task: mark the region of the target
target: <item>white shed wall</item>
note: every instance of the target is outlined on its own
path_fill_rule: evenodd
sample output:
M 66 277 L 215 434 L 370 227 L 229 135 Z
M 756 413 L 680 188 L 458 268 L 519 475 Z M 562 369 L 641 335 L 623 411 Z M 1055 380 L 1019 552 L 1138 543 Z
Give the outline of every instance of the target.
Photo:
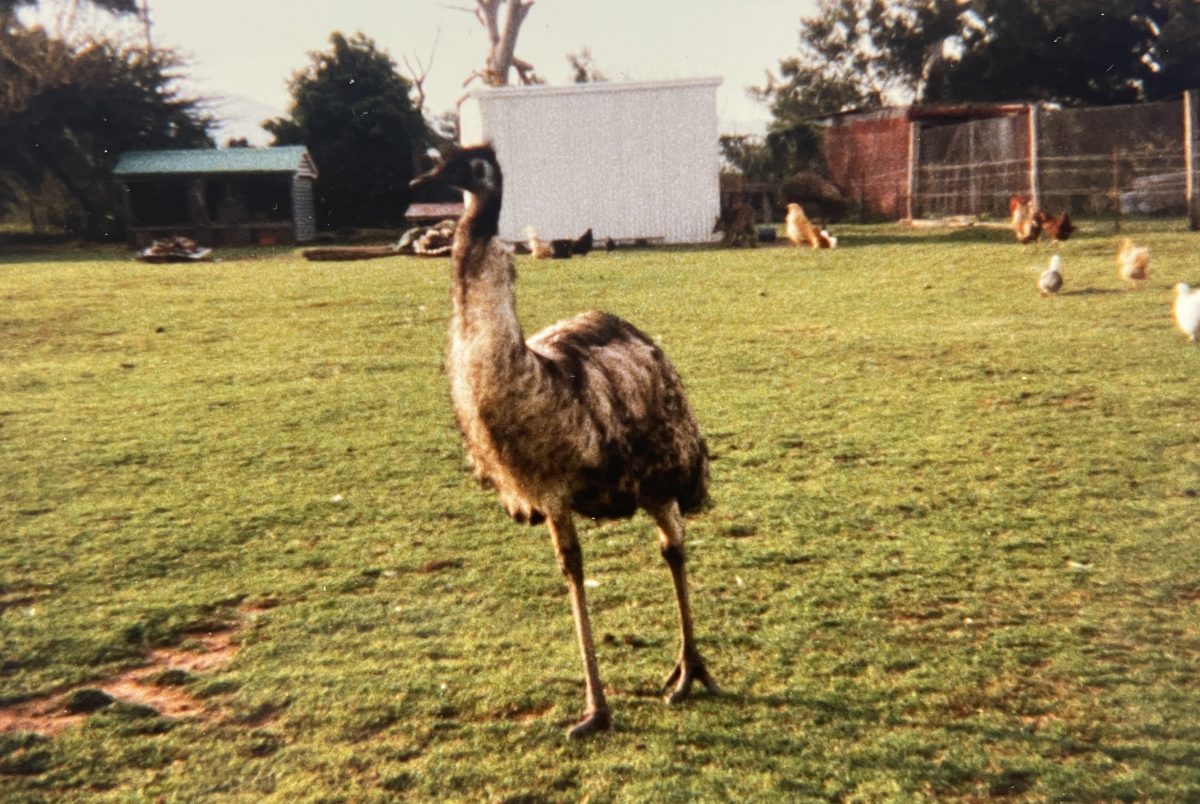
M 462 104 L 460 121 L 463 143 L 490 140 L 496 148 L 504 175 L 505 186 L 499 234 L 509 240 L 523 239 L 526 227 L 532 225 L 543 239 L 576 237 L 590 226 L 597 239 L 661 238 L 666 243 L 689 243 L 710 241 L 713 223 L 719 212 L 719 136 L 715 94 L 720 78 L 646 83 L 598 83 L 560 87 L 499 88 L 476 91 Z

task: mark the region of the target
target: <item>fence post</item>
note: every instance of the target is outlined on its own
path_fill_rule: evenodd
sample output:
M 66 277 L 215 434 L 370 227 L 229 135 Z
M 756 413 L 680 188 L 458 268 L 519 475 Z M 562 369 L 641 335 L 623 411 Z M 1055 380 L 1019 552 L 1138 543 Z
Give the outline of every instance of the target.
M 1121 229 L 1121 217 L 1122 213 L 1120 193 L 1121 189 L 1120 182 L 1120 151 L 1118 147 L 1114 146 L 1112 150 L 1111 162 L 1112 182 L 1110 193 L 1112 200 L 1114 213 L 1114 224 L 1116 233 L 1120 233 Z
M 1029 184 L 1030 202 L 1035 209 L 1040 208 L 1040 182 L 1038 162 L 1039 157 L 1038 140 L 1038 106 L 1037 102 L 1028 104 L 1029 159 Z
M 1189 229 L 1193 231 L 1200 230 L 1200 211 L 1197 207 L 1195 195 L 1195 140 L 1196 90 L 1186 90 L 1183 96 L 1184 129 L 1185 193 L 1188 213 Z
M 919 164 L 918 166 L 919 154 L 918 148 L 919 138 L 919 122 L 910 120 L 908 135 L 907 189 L 906 208 L 906 216 L 909 221 L 914 219 L 916 205 L 915 198 L 917 187 Z

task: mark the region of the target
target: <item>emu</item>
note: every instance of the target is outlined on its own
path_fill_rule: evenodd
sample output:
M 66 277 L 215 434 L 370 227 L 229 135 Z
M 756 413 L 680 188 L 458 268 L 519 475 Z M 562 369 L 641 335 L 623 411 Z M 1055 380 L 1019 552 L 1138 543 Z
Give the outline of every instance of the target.
M 466 192 L 466 204 L 455 231 L 452 252 L 452 309 L 447 364 L 454 414 L 474 473 L 484 486 L 494 488 L 504 509 L 519 523 L 547 524 L 567 587 L 585 673 L 586 711 L 567 735 L 578 739 L 611 728 L 611 716 L 601 683 L 585 596 L 583 557 L 574 522 L 574 513 L 594 518 L 626 518 L 643 508 L 657 524 L 660 549 L 673 578 L 681 641 L 677 662 L 662 688 L 670 704 L 686 700 L 695 681 L 717 692 L 694 638 L 685 565 L 683 514 L 699 511 L 706 503 L 709 474 L 707 450 L 679 377 L 669 360 L 647 335 L 615 316 L 593 310 L 554 324 L 525 340 L 517 317 L 513 258 L 497 236 L 503 188 L 501 169 L 491 144 L 451 149 L 442 163 L 413 183 L 441 182 Z

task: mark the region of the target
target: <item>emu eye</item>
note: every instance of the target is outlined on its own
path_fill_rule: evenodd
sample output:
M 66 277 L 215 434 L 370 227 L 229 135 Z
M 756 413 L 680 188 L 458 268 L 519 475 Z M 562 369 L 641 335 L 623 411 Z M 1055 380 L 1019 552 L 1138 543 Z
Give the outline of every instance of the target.
M 472 176 L 476 183 L 484 187 L 491 188 L 494 186 L 494 171 L 491 164 L 487 161 L 483 159 L 473 159 L 471 163 Z

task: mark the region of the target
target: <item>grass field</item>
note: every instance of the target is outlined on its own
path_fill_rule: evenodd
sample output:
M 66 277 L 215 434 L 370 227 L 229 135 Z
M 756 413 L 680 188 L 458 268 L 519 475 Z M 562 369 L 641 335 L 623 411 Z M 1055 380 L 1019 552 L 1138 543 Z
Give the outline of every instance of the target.
M 358 263 L 307 263 L 291 250 L 227 255 L 220 264 L 148 266 L 112 251 L 0 254 L 0 796 L 3 800 L 414 800 L 579 801 L 1038 799 L 1196 801 L 1200 796 L 1200 464 L 1200 353 L 1171 326 L 1171 284 L 1200 281 L 1196 236 L 1177 223 L 1136 224 L 1133 235 L 1155 249 L 1151 281 L 1129 293 L 1116 280 L 1112 225 L 1095 223 L 1062 247 L 1065 292 L 1040 300 L 1034 284 L 1052 249 L 1019 248 L 1003 230 L 911 234 L 891 226 L 844 227 L 837 252 L 678 250 L 619 251 L 564 263 L 518 260 L 520 305 L 527 331 L 591 306 L 620 314 L 658 338 L 683 375 L 713 454 L 713 509 L 690 522 L 689 545 L 700 646 L 724 692 L 667 708 L 657 694 L 677 650 L 673 596 L 649 520 L 582 526 L 590 600 L 616 730 L 578 745 L 563 735 L 582 707 L 582 678 L 565 591 L 545 529 L 516 526 L 467 476 L 440 366 L 449 309 L 447 263 L 404 258 Z

